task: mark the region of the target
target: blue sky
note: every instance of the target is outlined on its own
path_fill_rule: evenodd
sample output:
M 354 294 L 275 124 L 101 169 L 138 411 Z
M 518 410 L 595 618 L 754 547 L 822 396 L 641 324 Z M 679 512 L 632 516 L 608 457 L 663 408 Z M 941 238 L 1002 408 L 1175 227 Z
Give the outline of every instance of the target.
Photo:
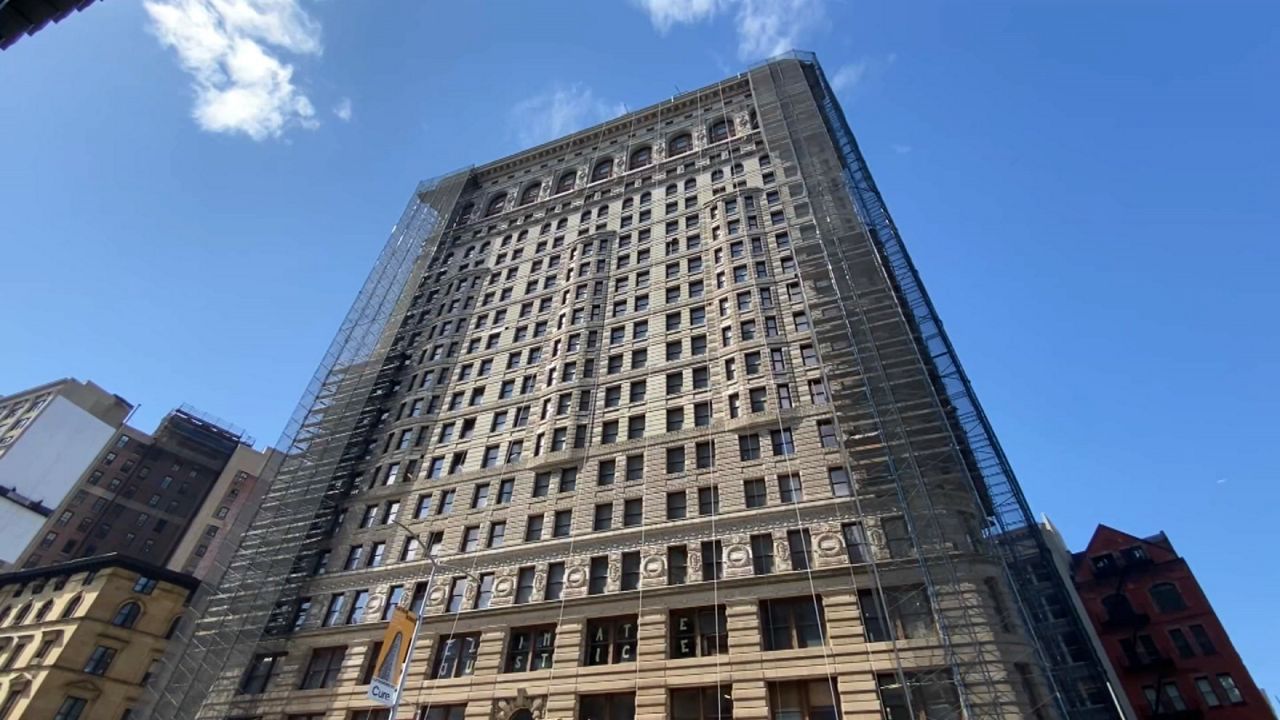
M 17 44 L 0 58 L 0 296 L 6 298 L 0 394 L 66 375 L 91 379 L 141 405 L 137 422 L 148 429 L 171 407 L 187 401 L 271 439 L 278 433 L 416 181 L 476 163 L 718 79 L 782 47 L 814 49 L 835 82 L 878 182 L 1032 502 L 1080 548 L 1098 521 L 1142 535 L 1164 529 L 1193 565 L 1261 686 L 1280 692 L 1279 624 L 1280 572 L 1256 562 L 1274 542 L 1280 487 L 1278 442 L 1280 161 L 1280 7 L 1272 3 L 1038 2 L 838 2 L 834 0 L 652 0 L 647 3 L 475 3 L 177 0 L 109 0 Z M 226 10 L 217 23 L 200 21 L 209 8 Z

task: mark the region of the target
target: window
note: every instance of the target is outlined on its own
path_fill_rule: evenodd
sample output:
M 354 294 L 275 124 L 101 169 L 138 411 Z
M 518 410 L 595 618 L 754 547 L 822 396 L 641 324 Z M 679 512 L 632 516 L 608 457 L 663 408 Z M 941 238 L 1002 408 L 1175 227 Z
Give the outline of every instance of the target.
M 644 461 L 644 457 L 641 453 L 637 455 L 630 455 L 626 457 L 626 463 L 625 467 L 626 477 L 626 483 L 643 481 Z
M 609 561 L 607 556 L 597 556 L 590 559 L 589 571 L 588 594 L 591 595 L 604 593 L 607 589 Z
M 845 545 L 848 558 L 850 563 L 861 563 L 867 561 L 866 546 L 867 542 L 864 530 L 860 522 L 851 522 L 842 524 L 842 538 Z
M 553 537 L 566 537 L 570 535 L 572 530 L 572 510 L 557 510 L 554 516 Z
M 611 693 L 607 694 L 579 695 L 577 720 L 635 720 L 635 693 Z
M 474 672 L 480 637 L 479 633 L 442 636 L 437 644 L 437 650 L 432 675 L 435 679 L 471 676 Z
M 669 492 L 667 495 L 666 505 L 667 511 L 667 520 L 684 519 L 687 515 L 687 495 L 685 490 Z
M 611 529 L 613 516 L 613 503 L 599 503 L 595 507 L 593 522 L 593 531 L 605 531 Z
M 1170 638 L 1180 657 L 1185 658 L 1190 658 L 1195 656 L 1195 652 L 1189 640 L 1181 629 L 1174 628 L 1169 630 Z
M 669 474 L 681 473 L 685 471 L 685 450 L 684 446 L 666 448 L 666 472 Z
M 670 614 L 670 639 L 669 652 L 672 659 L 709 656 L 728 653 L 728 638 L 724 605 L 706 607 L 672 610 Z
M 591 183 L 610 178 L 613 170 L 613 162 L 612 158 L 604 158 L 596 163 L 593 168 L 590 179 Z
M 1150 587 L 1150 594 L 1158 609 L 1162 613 L 1168 613 L 1183 610 L 1187 607 L 1183 598 L 1177 587 L 1171 583 L 1158 583 Z
M 1199 677 L 1195 679 L 1195 685 L 1206 705 L 1211 708 L 1220 707 L 1222 702 L 1218 697 L 1213 686 L 1208 677 Z
M 635 169 L 649 165 L 652 161 L 652 149 L 648 146 L 644 146 L 636 149 L 631 154 L 628 165 L 629 169 Z
M 759 607 L 763 649 L 767 651 L 818 646 L 824 642 L 824 617 L 821 597 L 809 596 L 761 601 Z
M 492 599 L 494 579 L 494 573 L 482 573 L 479 577 L 479 584 L 474 602 L 473 609 L 485 609 L 489 607 Z
M 423 712 L 418 716 L 417 720 L 464 720 L 466 708 L 466 703 L 455 705 L 433 705 L 423 708 Z M 353 716 L 352 720 L 365 720 L 358 716 Z
M 789 530 L 787 535 L 788 539 L 789 555 L 792 570 L 808 570 L 812 563 L 812 543 L 809 529 L 805 528 L 797 530 Z
M 712 123 L 709 129 L 708 134 L 709 142 L 714 143 L 725 140 L 731 135 L 731 131 L 728 122 L 722 119 Z
M 750 535 L 751 555 L 754 575 L 770 575 L 774 570 L 774 548 L 773 537 L 771 533 Z
M 717 486 L 707 486 L 698 488 L 698 493 L 699 515 L 719 515 L 720 500 Z
M 524 538 L 525 542 L 533 542 L 541 539 L 543 530 L 544 518 L 542 514 L 528 516 Z
M 1244 704 L 1244 699 L 1233 678 L 1228 674 L 1217 674 L 1217 680 L 1229 702 L 1233 704 Z
M 284 657 L 284 654 L 273 653 L 271 654 L 259 654 L 254 657 L 241 681 L 238 694 L 259 694 L 265 691 L 280 659 Z
M 935 634 L 935 626 L 927 593 L 923 587 L 886 588 L 880 593 L 869 590 L 859 591 L 858 596 L 866 637 L 869 642 L 882 642 L 894 640 L 930 637 Z
M 622 569 L 621 573 L 620 590 L 626 591 L 638 589 L 640 580 L 640 553 L 636 551 L 622 553 L 621 560 Z
M 953 679 L 946 672 L 925 674 L 905 673 L 901 677 L 895 674 L 880 675 L 877 679 L 881 703 L 884 708 L 886 718 L 908 718 L 917 717 L 934 718 L 959 717 L 963 716 Z M 915 708 L 915 715 L 910 711 Z
M 589 666 L 631 662 L 635 660 L 637 629 L 637 616 L 630 615 L 612 618 L 588 620 L 587 624 L 585 664 Z
M 685 153 L 692 149 L 692 136 L 688 133 L 682 133 L 673 137 L 668 143 L 668 157 Z
M 1186 705 L 1177 686 L 1176 682 L 1172 681 L 1160 682 L 1158 694 L 1155 686 L 1143 686 L 1143 692 L 1153 710 L 1158 710 L 1161 714 L 1173 711 L 1186 710 Z
M 549 601 L 561 599 L 564 584 L 565 570 L 565 564 L 562 562 L 548 564 L 547 577 L 544 599 Z
M 71 696 L 67 696 L 59 707 L 53 720 L 80 720 L 81 717 L 88 704 L 88 700 L 79 697 Z
M 346 651 L 346 647 L 335 647 L 317 648 L 312 654 L 303 677 L 300 689 L 313 689 L 333 687 L 336 683 Z
M 541 626 L 539 627 L 515 628 L 510 632 L 503 672 L 523 672 L 552 668 L 555 640 L 555 626 Z
M 796 503 L 803 500 L 803 492 L 800 477 L 794 474 L 780 475 L 777 479 L 780 499 L 782 503 Z
M 109 667 L 117 652 L 117 649 L 105 646 L 98 645 L 92 652 L 83 669 L 85 673 L 101 676 L 105 674 Z
M 738 436 L 739 441 L 740 459 L 744 461 L 756 460 L 760 458 L 760 439 L 758 435 L 753 434 Z
M 576 184 L 576 173 L 573 171 L 568 171 L 560 176 L 557 182 L 555 191 L 557 194 L 570 191 L 574 189 Z
M 486 545 L 487 548 L 498 548 L 503 546 L 505 539 L 506 529 L 507 525 L 506 521 L 496 521 L 491 523 Z
M 141 612 L 141 607 L 138 603 L 130 601 L 121 606 L 112 620 L 112 624 L 118 627 L 127 628 L 133 628 Z
M 668 573 L 668 585 L 679 585 L 684 584 L 687 580 L 687 569 L 688 559 L 686 545 L 668 547 L 667 559 Z
M 459 548 L 459 552 L 470 552 L 474 551 L 478 548 L 480 527 L 478 526 L 468 526 L 463 530 Z
M 881 526 L 890 558 L 899 559 L 912 556 L 915 552 L 914 545 L 904 518 L 899 516 L 897 517 L 886 517 L 881 519 Z
M 770 431 L 771 446 L 773 455 L 778 456 L 787 456 L 795 453 L 795 446 L 792 432 L 789 427 Z
M 723 579 L 723 548 L 721 540 L 703 541 L 701 545 L 702 565 L 702 581 L 717 581 Z
M 839 695 L 835 680 L 799 680 L 793 681 L 768 683 L 769 720 L 839 720 L 841 714 L 835 698 Z M 928 719 L 959 718 L 960 714 L 923 714 L 923 706 L 916 704 L 919 714 L 913 716 L 904 709 L 899 712 L 889 712 L 886 706 L 885 717 L 894 720 Z
M 157 585 L 157 580 L 144 576 L 140 576 L 133 586 L 133 592 L 142 594 L 149 595 L 153 592 Z
M 640 526 L 643 522 L 643 500 L 640 498 L 632 498 L 624 501 L 624 527 L 631 527 Z
M 1188 626 L 1196 643 L 1200 650 L 1201 654 L 1208 655 L 1216 654 L 1216 648 L 1212 640 L 1203 625 L 1196 624 Z
M 744 481 L 744 497 L 746 508 L 753 508 L 764 507 L 767 503 L 767 490 L 765 480 L 761 478 L 749 479 Z

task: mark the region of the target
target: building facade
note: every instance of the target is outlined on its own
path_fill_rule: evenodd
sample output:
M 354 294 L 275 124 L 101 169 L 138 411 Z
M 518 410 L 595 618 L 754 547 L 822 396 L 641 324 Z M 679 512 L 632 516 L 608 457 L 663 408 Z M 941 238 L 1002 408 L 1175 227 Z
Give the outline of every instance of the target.
M 1026 603 L 1067 602 L 1061 578 L 1031 574 L 1021 559 L 1048 551 L 922 290 L 816 59 L 798 54 L 497 162 L 421 184 L 346 319 L 281 444 L 288 451 L 237 556 L 150 717 L 377 719 L 389 714 L 366 697 L 382 628 L 396 603 L 425 615 L 397 718 L 499 719 L 760 718 L 1114 718 L 1101 667 L 1086 643 L 1077 657 L 1050 658 L 1041 638 L 1083 628 L 1077 615 L 1035 620 Z
M 170 569 L 196 577 L 203 583 L 215 587 L 219 584 L 225 561 L 218 563 L 219 554 L 233 554 L 245 526 L 249 524 L 267 488 L 262 476 L 270 455 L 240 443 L 222 470 L 193 519 L 188 525 L 189 529 L 179 542 L 168 564 Z
M 73 559 L 116 553 L 161 566 L 167 564 L 233 456 L 242 446 L 243 433 L 222 426 L 189 408 L 179 408 L 166 416 L 152 435 L 127 425 L 116 432 L 43 524 L 22 555 L 17 565 L 27 568 L 58 564 Z
M 1120 678 L 1123 690 L 1139 718 L 1156 720 L 1207 718 L 1267 720 L 1276 717 L 1265 697 L 1257 687 L 1185 559 L 1179 556 L 1168 538 L 1162 533 L 1144 539 L 1100 524 L 1085 550 L 1075 555 L 1074 580 L 1087 611 Z
M 198 585 L 196 579 L 120 556 L 100 556 L 94 558 L 0 575 L 0 718 L 7 720 L 117 720 L 130 717 L 144 696 L 144 689 L 185 611 L 187 601 Z
M 23 549 L 34 539 L 54 508 L 61 502 L 134 409 L 130 403 L 92 383 L 66 378 L 23 391 L 0 397 L 0 568 L 14 563 Z

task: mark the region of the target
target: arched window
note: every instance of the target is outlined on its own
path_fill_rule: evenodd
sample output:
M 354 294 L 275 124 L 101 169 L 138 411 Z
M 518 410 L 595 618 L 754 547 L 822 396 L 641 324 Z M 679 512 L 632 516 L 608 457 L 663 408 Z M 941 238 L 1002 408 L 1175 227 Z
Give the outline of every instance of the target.
M 1151 596 L 1160 612 L 1173 612 L 1185 609 L 1187 607 L 1184 600 L 1177 587 L 1171 583 L 1157 583 L 1151 587 L 1149 591 Z
M 33 619 L 36 622 L 41 622 L 46 618 L 52 609 L 53 605 L 52 600 L 48 600 L 39 607 Z
M 692 177 L 687 178 L 684 184 L 684 188 L 685 192 L 689 192 L 695 190 L 697 185 L 696 179 Z
M 1119 593 L 1105 596 L 1102 600 L 1102 604 L 1107 616 L 1107 620 L 1117 621 L 1132 617 L 1135 613 L 1127 596 Z
M 709 129 L 709 141 L 713 143 L 727 139 L 731 134 L 731 129 L 727 120 L 721 119 L 712 123 Z
M 675 183 L 671 183 L 665 187 L 665 196 L 670 197 L 678 193 L 678 187 Z
M 652 150 L 650 146 L 645 146 L 636 149 L 631 154 L 629 164 L 629 169 L 635 169 L 649 165 L 652 161 Z
M 668 157 L 685 153 L 692 149 L 692 136 L 688 133 L 681 133 L 672 138 L 668 144 Z
M 604 158 L 596 163 L 593 168 L 591 175 L 591 182 L 603 180 L 611 177 L 613 168 L 613 160 L 610 158 Z
M 490 217 L 498 214 L 504 210 L 506 199 L 506 193 L 500 193 L 490 199 L 486 207 L 485 216 Z
M 649 191 L 645 191 L 640 195 L 639 200 L 640 205 L 647 205 L 651 203 L 652 199 L 652 193 Z
M 732 175 L 736 176 L 744 174 L 745 169 L 743 163 L 733 163 L 731 170 Z
M 130 601 L 120 607 L 112 621 L 113 625 L 124 628 L 132 628 L 135 624 L 141 613 L 141 606 L 136 602 Z
M 561 175 L 556 185 L 556 194 L 570 191 L 574 189 L 576 185 L 576 173 L 573 171 L 569 171 Z
M 530 204 L 537 200 L 540 190 L 540 183 L 533 183 L 525 188 L 520 197 L 520 205 L 522 206 Z
M 24 623 L 31 610 L 31 603 L 29 602 L 21 606 L 14 616 L 12 624 L 16 626 Z
M 724 180 L 724 172 L 722 168 L 717 168 L 712 172 L 711 177 L 711 182 L 718 182 Z
M 69 602 L 60 615 L 60 619 L 67 619 L 73 617 L 81 604 L 82 596 L 77 594 Z

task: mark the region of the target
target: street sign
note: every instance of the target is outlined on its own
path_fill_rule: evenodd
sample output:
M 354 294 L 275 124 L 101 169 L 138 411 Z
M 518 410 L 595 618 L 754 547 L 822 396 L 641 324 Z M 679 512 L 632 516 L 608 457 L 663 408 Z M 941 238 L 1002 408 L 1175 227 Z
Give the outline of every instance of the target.
M 366 697 L 386 707 L 395 707 L 397 702 L 398 686 L 411 645 L 411 639 L 414 634 L 416 617 L 402 607 L 396 606 L 393 610 L 386 629 L 376 666 L 377 670 L 370 684 Z

